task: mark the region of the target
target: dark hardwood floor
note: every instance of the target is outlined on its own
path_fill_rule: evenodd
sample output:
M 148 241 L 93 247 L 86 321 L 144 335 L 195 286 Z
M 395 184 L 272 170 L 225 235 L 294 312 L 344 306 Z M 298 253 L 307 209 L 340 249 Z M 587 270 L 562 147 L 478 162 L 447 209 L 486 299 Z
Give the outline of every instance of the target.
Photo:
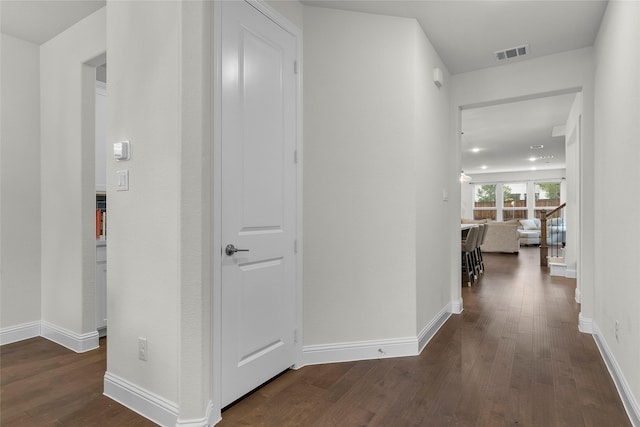
M 312 366 L 285 373 L 224 411 L 221 426 L 506 426 L 627 426 L 631 425 L 592 337 L 577 330 L 578 305 L 574 301 L 574 280 L 552 278 L 538 266 L 537 248 L 523 248 L 519 255 L 485 254 L 486 274 L 471 288 L 463 287 L 464 312 L 449 319 L 420 356 Z M 79 355 L 40 338 L 0 347 L 1 367 L 0 426 L 88 426 L 93 425 L 116 426 L 154 425 L 141 417 L 102 395 L 102 377 L 106 368 L 104 340 L 100 349 Z
M 522 248 L 519 255 L 485 254 L 486 274 L 472 288 L 463 287 L 464 312 L 450 318 L 418 357 L 401 358 L 311 366 L 286 373 L 226 410 L 220 426 L 447 426 L 581 426 L 606 427 L 631 425 L 612 381 L 591 336 L 579 332 L 577 326 L 579 306 L 574 300 L 575 280 L 552 277 L 539 267 L 538 248 Z
M 0 427 L 61 426 L 156 426 L 152 422 L 103 395 L 103 378 L 106 368 L 106 338 L 100 339 L 100 348 L 89 352 L 78 354 L 43 338 L 35 338 L 7 345 L 0 346 Z

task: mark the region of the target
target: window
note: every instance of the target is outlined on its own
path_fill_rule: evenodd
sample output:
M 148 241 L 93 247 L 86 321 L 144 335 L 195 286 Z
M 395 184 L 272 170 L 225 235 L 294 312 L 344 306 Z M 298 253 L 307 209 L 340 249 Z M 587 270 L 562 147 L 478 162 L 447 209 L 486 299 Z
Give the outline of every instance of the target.
M 527 219 L 527 183 L 508 183 L 502 185 L 503 197 L 503 207 L 502 214 L 503 220 L 518 219 Z
M 496 193 L 496 184 L 481 184 L 475 185 L 474 208 L 474 219 L 478 220 L 481 219 L 489 219 L 496 220 L 497 216 Z
M 552 210 L 561 205 L 560 201 L 561 187 L 559 182 L 540 182 L 535 184 L 535 218 L 542 218 L 543 214 Z

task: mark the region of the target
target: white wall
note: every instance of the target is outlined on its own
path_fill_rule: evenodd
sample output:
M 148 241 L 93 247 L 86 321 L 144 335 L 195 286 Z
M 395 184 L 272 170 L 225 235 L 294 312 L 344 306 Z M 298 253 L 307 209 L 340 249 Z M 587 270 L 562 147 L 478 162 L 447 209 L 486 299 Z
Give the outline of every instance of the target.
M 416 48 L 413 20 L 309 7 L 305 7 L 304 22 L 304 98 L 304 345 L 415 336 L 415 294 L 416 190 L 414 159 L 414 53 Z
M 42 45 L 40 51 L 41 116 L 42 184 L 42 320 L 80 335 L 95 332 L 95 174 L 94 118 L 95 71 L 83 64 L 105 53 L 106 43 L 106 12 L 103 8 Z
M 131 399 L 131 389 L 113 387 L 111 380 L 122 380 L 158 397 L 166 409 L 161 418 L 153 418 L 160 423 L 211 423 L 211 419 L 203 419 L 211 400 L 212 335 L 211 324 L 210 204 L 211 160 L 211 49 L 211 2 L 181 1 L 177 2 L 112 2 L 107 5 L 109 88 L 107 145 L 120 140 L 131 140 L 131 160 L 118 163 L 108 156 L 107 185 L 109 202 L 108 299 L 109 325 L 108 370 L 105 382 L 112 395 L 123 392 Z M 128 168 L 130 175 L 130 191 L 115 191 L 114 172 Z M 146 337 L 148 344 L 148 361 L 137 360 L 137 337 Z M 124 21 L 136 24 L 123 26 Z
M 301 30 L 303 30 L 304 16 L 304 7 L 299 1 L 295 0 L 266 0 L 265 2 L 283 16 L 296 26 Z
M 578 278 L 582 291 L 581 315 L 583 319 L 592 319 L 594 307 L 594 240 L 594 181 L 593 168 L 594 160 L 593 137 L 593 48 L 586 48 L 529 60 L 456 75 L 452 77 L 453 82 L 452 113 L 458 117 L 458 127 L 451 130 L 455 136 L 459 132 L 460 108 L 492 104 L 507 100 L 527 99 L 536 96 L 570 92 L 580 89 L 583 95 L 583 131 L 580 150 L 581 160 L 580 181 L 581 185 L 580 204 L 581 219 L 580 230 L 582 250 L 580 263 L 578 267 Z M 460 292 L 459 272 L 452 271 L 452 292 Z
M 529 171 L 514 172 L 492 173 L 476 174 L 472 175 L 472 179 L 471 184 L 492 183 L 496 183 L 500 182 L 505 183 L 513 182 L 530 181 L 553 180 L 559 180 L 565 177 L 566 171 L 565 169 L 553 169 L 551 170 Z
M 304 109 L 305 125 L 304 152 L 304 344 L 313 345 L 415 336 L 449 301 L 448 277 L 450 234 L 446 225 L 433 228 L 435 224 L 446 224 L 452 207 L 441 200 L 443 189 L 451 191 L 447 177 L 451 155 L 447 138 L 449 129 L 448 96 L 449 75 L 415 20 L 309 7 L 304 7 Z M 445 70 L 445 87 L 438 91 L 431 81 L 432 67 L 437 65 Z
M 129 161 L 117 163 L 110 155 L 107 166 L 107 184 L 109 211 L 108 276 L 107 280 L 109 321 L 108 372 L 160 396 L 174 406 L 178 401 L 179 313 L 180 183 L 181 99 L 180 95 L 181 43 L 181 2 L 112 2 L 107 6 L 109 86 L 107 113 L 107 145 L 122 140 L 130 140 L 132 153 Z M 129 191 L 115 192 L 114 173 L 124 169 L 129 170 Z M 148 361 L 140 361 L 137 357 L 138 336 L 146 338 L 148 343 Z M 126 21 L 134 25 L 123 25 Z
M 451 201 L 443 200 L 445 192 L 449 196 L 459 184 L 458 177 L 454 171 L 455 165 L 455 145 L 451 143 L 449 131 L 451 124 L 450 108 L 449 103 L 451 87 L 450 75 L 420 26 L 414 21 L 415 52 L 414 97 L 414 155 L 413 166 L 416 172 L 416 310 L 416 332 L 420 333 L 450 301 L 449 281 L 450 265 L 460 266 L 456 259 L 452 259 L 449 254 L 452 241 L 457 243 L 459 233 L 457 221 L 458 205 Z M 440 88 L 435 86 L 432 76 L 435 66 L 443 70 L 445 84 Z
M 215 361 L 212 356 L 211 287 L 211 151 L 212 147 L 211 128 L 212 113 L 211 108 L 211 1 L 190 1 L 182 2 L 181 25 L 181 112 L 180 173 L 180 315 L 178 385 L 179 420 L 187 423 L 201 418 L 206 412 L 212 398 L 211 370 Z M 209 418 L 204 425 L 211 425 L 213 419 Z
M 565 147 L 566 167 L 566 182 L 565 189 L 566 197 L 562 199 L 567 202 L 566 217 L 566 238 L 567 242 L 565 250 L 565 262 L 567 266 L 566 277 L 576 277 L 577 269 L 577 262 L 581 245 L 580 238 L 580 213 L 579 209 L 580 203 L 580 152 L 582 133 L 582 120 L 583 98 L 582 94 L 578 93 L 572 105 L 568 119 L 566 123 Z M 576 298 L 580 301 L 581 290 L 579 281 L 576 293 Z
M 473 219 L 474 196 L 475 198 L 475 184 L 469 183 L 460 183 L 461 191 L 461 213 L 461 218 L 466 219 Z
M 640 213 L 640 205 L 634 188 L 640 181 L 638 136 L 640 132 L 640 80 L 640 53 L 637 48 L 637 42 L 640 38 L 640 2 L 609 1 L 595 46 L 596 69 L 595 74 L 595 159 L 596 228 L 595 243 L 596 253 L 595 284 L 596 307 L 594 321 L 635 397 L 636 423 L 639 415 L 640 373 L 637 366 L 640 343 L 640 312 L 637 305 L 640 300 L 640 285 L 637 270 L 640 253 L 634 234 Z M 620 321 L 619 340 L 615 336 L 615 320 Z
M 39 321 L 41 313 L 40 270 L 40 111 L 39 50 L 38 46 L 1 33 L 0 38 L 1 67 L 1 102 L 0 196 L 0 329 Z

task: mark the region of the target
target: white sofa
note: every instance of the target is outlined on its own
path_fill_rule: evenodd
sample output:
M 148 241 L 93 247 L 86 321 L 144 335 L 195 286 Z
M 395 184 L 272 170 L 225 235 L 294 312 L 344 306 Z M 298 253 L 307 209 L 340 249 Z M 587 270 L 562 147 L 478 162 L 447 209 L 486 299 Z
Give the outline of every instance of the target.
M 541 245 L 541 221 L 536 218 L 535 219 L 525 220 L 520 220 L 520 225 L 518 229 L 520 245 Z M 558 245 L 566 242 L 566 225 L 563 218 L 552 218 L 547 221 L 547 245 Z
M 541 245 L 541 221 L 537 218 L 529 220 L 520 220 L 520 224 L 518 228 L 519 240 L 520 246 L 531 245 Z

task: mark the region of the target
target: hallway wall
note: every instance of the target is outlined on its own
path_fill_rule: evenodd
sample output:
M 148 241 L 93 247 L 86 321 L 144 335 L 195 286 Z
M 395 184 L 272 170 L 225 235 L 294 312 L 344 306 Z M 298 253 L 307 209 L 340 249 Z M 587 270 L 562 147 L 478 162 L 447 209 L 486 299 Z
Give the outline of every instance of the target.
M 41 232 L 40 219 L 40 72 L 39 46 L 1 33 L 0 38 L 1 69 L 0 96 L 1 109 L 0 186 L 0 330 L 39 322 L 41 317 L 40 262 L 40 236 Z M 39 325 L 31 327 L 32 333 L 22 331 L 33 337 L 39 334 Z M 22 333 L 14 339 L 24 338 Z
M 95 70 L 82 64 L 106 53 L 106 9 L 102 8 L 47 42 L 40 47 L 41 129 L 42 241 L 42 320 L 56 327 L 64 328 L 79 338 L 92 340 L 88 345 L 98 345 L 95 318 L 95 222 L 93 214 L 95 210 L 95 165 L 94 122 Z M 83 88 L 83 83 L 89 83 L 89 87 Z
M 415 294 L 416 172 L 413 166 L 414 146 L 414 61 L 415 41 L 413 20 L 305 6 L 304 13 L 304 293 L 304 345 L 385 339 L 415 335 Z
M 349 346 L 364 342 L 414 337 L 449 304 L 450 229 L 445 226 L 451 218 L 451 205 L 443 201 L 443 190 L 452 191 L 448 186 L 458 178 L 450 161 L 448 95 L 450 88 L 449 76 L 440 59 L 415 20 L 304 6 L 304 97 L 305 136 L 304 145 L 304 347 L 343 343 Z M 431 79 L 433 66 L 443 68 L 445 76 L 445 86 L 438 91 Z
M 635 398 L 631 404 L 635 411 L 635 422 L 640 425 L 640 371 L 637 366 L 640 355 L 640 311 L 637 306 L 640 299 L 640 284 L 637 268 L 640 257 L 637 241 L 633 236 L 640 213 L 635 187 L 640 181 L 638 134 L 640 136 L 640 52 L 637 47 L 640 36 L 640 2 L 609 1 L 595 46 L 596 69 L 595 74 L 595 179 L 596 209 L 595 245 L 596 251 L 595 287 L 596 307 L 593 328 L 617 364 L 625 386 Z M 616 321 L 620 323 L 616 335 Z
M 131 140 L 131 160 L 117 163 L 110 155 L 107 164 L 107 187 L 109 199 L 108 294 L 109 336 L 107 376 L 125 380 L 160 397 L 165 406 L 177 412 L 179 370 L 180 286 L 180 173 L 181 119 L 180 74 L 182 59 L 180 55 L 181 39 L 181 2 L 111 2 L 107 7 L 109 67 L 109 79 L 107 137 L 108 145 L 123 140 Z M 129 191 L 115 191 L 114 173 L 124 169 L 129 170 Z M 137 356 L 138 337 L 147 338 L 148 361 L 139 360 Z

